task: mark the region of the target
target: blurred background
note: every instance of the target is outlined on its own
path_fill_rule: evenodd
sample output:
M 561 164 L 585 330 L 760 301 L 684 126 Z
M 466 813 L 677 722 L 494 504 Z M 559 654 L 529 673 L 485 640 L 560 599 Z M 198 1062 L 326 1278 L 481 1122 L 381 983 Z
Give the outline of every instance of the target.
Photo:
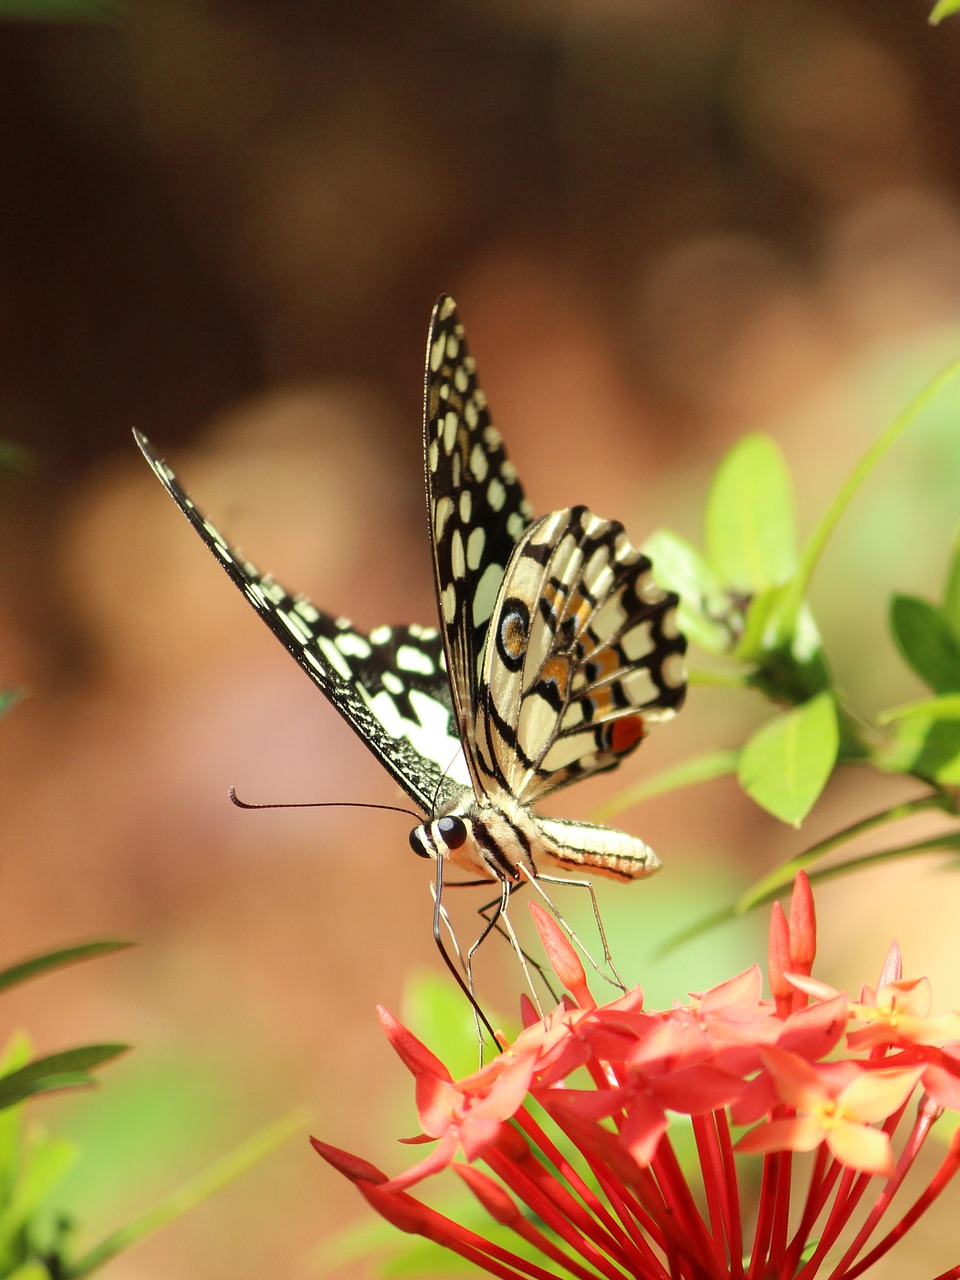
M 374 1004 L 402 1013 L 410 973 L 440 970 L 430 935 L 430 869 L 409 852 L 405 817 L 355 809 L 240 812 L 226 801 L 230 783 L 249 801 L 399 801 L 399 791 L 255 617 L 148 472 L 129 432 L 146 431 L 200 505 L 261 568 L 359 624 L 434 620 L 420 453 L 423 348 L 431 306 L 441 290 L 456 295 L 495 418 L 538 512 L 580 501 L 624 522 L 636 542 L 663 524 L 698 542 L 706 483 L 725 450 L 746 431 L 765 430 L 781 443 L 796 478 L 800 528 L 807 531 L 870 441 L 936 369 L 960 351 L 960 21 L 927 27 L 928 4 L 838 0 L 424 0 L 423 4 L 136 0 L 111 22 L 0 22 L 0 435 L 32 451 L 34 470 L 0 476 L 0 683 L 26 692 L 0 726 L 0 963 L 90 936 L 130 936 L 139 947 L 6 996 L 4 1025 L 27 1024 L 44 1052 L 78 1041 L 124 1038 L 137 1046 L 94 1095 L 42 1103 L 43 1118 L 87 1147 L 69 1193 L 95 1238 L 262 1124 L 304 1103 L 316 1134 L 398 1171 L 411 1157 L 394 1139 L 417 1131 L 405 1073 L 381 1040 Z M 663 961 L 651 959 L 654 944 L 790 853 L 906 792 L 851 773 L 832 785 L 802 833 L 779 826 L 724 781 L 623 814 L 623 825 L 655 845 L 666 867 L 653 882 L 603 891 L 602 906 L 620 966 L 658 1001 L 710 985 L 762 955 L 763 921 L 715 934 Z M 893 588 L 938 594 L 956 524 L 960 460 L 956 397 L 944 396 L 900 444 L 857 499 L 817 576 L 813 604 L 842 681 L 865 713 L 920 694 L 887 638 L 884 601 Z M 315 1275 L 333 1237 L 368 1211 L 301 1141 L 292 1143 L 199 1210 L 106 1271 L 117 1280 Z M 960 1004 L 953 883 L 934 859 L 823 887 L 821 976 L 841 984 L 875 980 L 889 939 L 898 935 L 911 973 L 931 973 L 941 1007 Z M 724 691 L 694 689 L 685 710 L 620 771 L 561 795 L 551 811 L 580 816 L 630 782 L 705 748 L 734 745 L 766 712 Z M 482 953 L 481 988 L 505 1019 L 516 1011 L 516 966 L 495 944 Z M 335 1263 L 335 1275 L 367 1276 L 366 1264 Z

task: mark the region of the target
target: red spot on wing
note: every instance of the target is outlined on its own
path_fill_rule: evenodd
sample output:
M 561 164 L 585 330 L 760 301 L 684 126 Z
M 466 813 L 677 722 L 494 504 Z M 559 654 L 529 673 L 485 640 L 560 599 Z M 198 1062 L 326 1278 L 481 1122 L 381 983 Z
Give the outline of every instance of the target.
M 645 729 L 643 718 L 637 714 L 616 720 L 611 724 L 609 734 L 610 749 L 617 754 L 622 754 L 632 749 L 644 737 Z

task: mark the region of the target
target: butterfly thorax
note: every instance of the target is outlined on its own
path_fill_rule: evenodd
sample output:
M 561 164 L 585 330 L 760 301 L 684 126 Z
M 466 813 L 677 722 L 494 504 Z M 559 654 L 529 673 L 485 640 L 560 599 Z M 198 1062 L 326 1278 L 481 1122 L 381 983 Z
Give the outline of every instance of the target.
M 465 787 L 463 800 L 444 814 L 415 828 L 410 835 L 411 847 L 421 856 L 449 861 L 463 870 L 487 879 L 516 881 L 520 879 L 522 865 L 530 874 L 536 874 L 536 857 L 543 851 L 539 820 L 535 814 L 504 791 L 499 790 L 481 800 L 477 800 Z
M 660 868 L 660 860 L 642 840 L 606 826 L 542 817 L 501 789 L 479 801 L 465 788 L 463 801 L 439 817 L 412 830 L 409 844 L 419 856 L 448 860 L 469 873 L 497 881 L 519 882 L 525 874 L 535 875 L 544 863 L 569 871 L 586 870 L 625 882 L 646 877 Z

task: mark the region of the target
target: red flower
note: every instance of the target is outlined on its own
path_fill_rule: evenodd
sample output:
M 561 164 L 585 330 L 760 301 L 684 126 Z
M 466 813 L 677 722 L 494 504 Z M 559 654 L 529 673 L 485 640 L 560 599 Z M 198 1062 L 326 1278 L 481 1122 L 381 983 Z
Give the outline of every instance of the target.
M 588 993 L 583 968 L 563 934 L 540 909 L 532 908 L 553 967 L 572 995 L 545 1019 L 526 1011 L 524 1030 L 494 1061 L 456 1082 L 431 1052 L 385 1011 L 380 1017 L 395 1049 L 414 1075 L 422 1134 L 413 1142 L 437 1141 L 431 1154 L 395 1179 L 318 1141 L 316 1150 L 351 1180 L 377 1211 L 403 1229 L 443 1244 L 497 1277 L 548 1279 L 558 1266 L 579 1278 L 675 1280 L 810 1280 L 817 1275 L 853 1280 L 887 1253 L 944 1190 L 960 1167 L 960 1138 L 952 1143 L 936 1174 L 897 1221 L 885 1227 L 891 1203 L 943 1108 L 960 1109 L 960 1014 L 931 1016 L 928 983 L 902 979 L 899 953 L 892 949 L 876 992 L 865 988 L 857 1002 L 810 978 L 815 949 L 815 923 L 809 884 L 799 876 L 789 918 L 776 906 L 771 921 L 769 963 L 772 1000 L 763 1000 L 759 969 L 753 968 L 667 1011 L 645 1011 L 639 988 L 599 1008 Z M 458 1173 L 492 1219 L 527 1242 L 523 1256 L 467 1230 L 413 1198 L 406 1189 L 449 1166 Z M 738 1175 L 756 1152 L 764 1156 L 759 1202 L 743 1211 Z M 672 1143 L 678 1114 L 690 1117 L 698 1165 L 682 1166 Z M 804 1198 L 797 1202 L 795 1153 L 814 1151 Z M 907 1139 L 896 1139 L 910 1097 L 923 1089 Z M 843 1231 L 855 1233 L 838 1263 L 834 1249 Z M 731 1123 L 756 1124 L 734 1144 Z M 538 1104 L 555 1133 L 536 1120 L 527 1101 Z M 585 1071 L 593 1087 L 574 1086 L 569 1077 Z M 542 1254 L 543 1267 L 528 1261 L 530 1247 Z M 851 1227 L 872 1186 L 874 1198 Z M 936 1279 L 960 1276 L 959 1265 Z

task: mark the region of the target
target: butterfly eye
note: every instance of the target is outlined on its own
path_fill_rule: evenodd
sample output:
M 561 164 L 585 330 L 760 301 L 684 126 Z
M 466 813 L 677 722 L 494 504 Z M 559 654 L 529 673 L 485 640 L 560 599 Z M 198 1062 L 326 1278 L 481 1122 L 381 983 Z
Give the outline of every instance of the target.
M 461 818 L 454 816 L 447 816 L 438 820 L 437 825 L 438 833 L 448 849 L 455 849 L 461 847 L 467 840 L 467 827 Z
M 420 832 L 422 828 L 418 827 L 411 830 L 409 837 L 409 843 L 414 853 L 423 858 L 427 858 L 431 855 L 426 847 Z

